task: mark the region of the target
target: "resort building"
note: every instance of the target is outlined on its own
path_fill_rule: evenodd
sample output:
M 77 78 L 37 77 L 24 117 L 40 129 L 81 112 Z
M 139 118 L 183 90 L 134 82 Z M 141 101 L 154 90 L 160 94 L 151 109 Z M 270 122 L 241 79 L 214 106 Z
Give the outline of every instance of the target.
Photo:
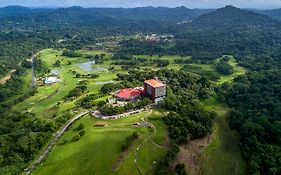
M 154 103 L 158 103 L 166 97 L 166 84 L 163 83 L 159 80 L 155 79 L 152 79 L 144 81 L 144 92 L 146 96 L 149 96 Z
M 127 89 L 122 89 L 118 91 L 115 94 L 115 98 L 116 96 L 117 100 L 127 101 L 131 101 L 136 100 L 140 97 L 143 92 L 143 90 L 139 88 L 125 88 Z
M 60 80 L 55 76 L 49 76 L 51 77 L 47 77 L 44 82 L 46 84 L 52 84 L 57 82 Z

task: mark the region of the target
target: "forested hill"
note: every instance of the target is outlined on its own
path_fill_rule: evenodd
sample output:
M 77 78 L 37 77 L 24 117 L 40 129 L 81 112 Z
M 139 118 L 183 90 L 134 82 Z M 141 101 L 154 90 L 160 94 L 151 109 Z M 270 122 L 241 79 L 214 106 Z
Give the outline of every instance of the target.
M 24 13 L 20 13 L 15 17 L 4 19 L 6 21 L 24 24 L 28 22 L 30 23 L 50 25 L 57 24 L 61 24 L 84 25 L 104 25 L 111 26 L 123 24 L 127 24 L 131 22 L 153 21 L 154 22 L 171 23 L 175 24 L 179 22 L 186 22 L 191 20 L 201 15 L 213 11 L 208 9 L 203 10 L 201 9 L 190 9 L 183 7 L 172 8 L 160 7 L 155 8 L 155 7 L 129 8 L 84 8 L 75 6 L 68 8 L 62 8 L 51 10 L 47 13 L 28 14 Z M 24 11 L 28 9 L 24 8 L 16 7 L 16 9 L 22 9 L 19 11 Z M 0 16 L 1 14 L 1 8 L 0 10 Z
M 261 14 L 263 14 L 269 16 L 276 19 L 281 20 L 281 9 L 264 10 L 260 10 L 252 9 L 250 10 Z
M 24 15 L 28 14 L 41 13 L 45 13 L 53 11 L 55 9 L 47 8 L 30 8 L 19 6 L 9 6 L 1 8 L 0 9 L 0 18 L 3 17 L 16 16 L 22 14 L 26 14 Z
M 224 27 L 236 28 L 244 26 L 245 28 L 254 27 L 256 28 L 261 27 L 276 27 L 280 28 L 281 27 L 280 22 L 274 19 L 267 16 L 250 11 L 246 10 L 244 10 L 231 6 L 227 6 L 225 7 L 217 10 L 200 16 L 192 22 L 193 26 L 205 26 L 217 28 L 218 27 L 222 28 L 220 27 L 226 28 Z
M 281 22 L 270 17 L 253 12 L 239 9 L 231 6 L 227 6 L 225 7 L 201 16 L 193 20 L 193 22 L 189 24 L 183 24 L 185 27 L 181 33 L 177 35 L 177 43 L 175 48 L 176 52 L 183 54 L 192 55 L 196 58 L 201 59 L 214 59 L 223 54 L 231 54 L 236 56 L 239 60 L 240 64 L 254 70 L 272 68 L 272 66 L 277 68 L 281 65 L 280 61 L 281 37 Z

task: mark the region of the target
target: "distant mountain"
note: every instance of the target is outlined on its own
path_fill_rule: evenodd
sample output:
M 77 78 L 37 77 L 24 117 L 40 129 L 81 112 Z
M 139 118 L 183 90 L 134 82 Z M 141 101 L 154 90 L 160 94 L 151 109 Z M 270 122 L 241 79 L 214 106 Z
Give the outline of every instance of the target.
M 185 29 L 176 36 L 177 42 L 175 49 L 181 54 L 193 55 L 194 58 L 203 59 L 214 59 L 222 55 L 227 54 L 236 55 L 244 66 L 250 67 L 252 69 L 258 69 L 267 67 L 269 58 L 275 65 L 273 66 L 281 65 L 280 59 L 281 41 L 281 23 L 280 21 L 267 16 L 250 11 L 241 9 L 232 6 L 228 6 L 198 17 L 188 24 L 184 24 L 180 27 Z
M 40 13 L 44 13 L 49 12 L 54 10 L 55 9 L 45 8 L 30 8 L 19 6 L 8 6 L 6 7 L 0 8 L 0 17 L 4 17 L 15 16 L 21 14 L 25 14 Z
M 10 16 L 14 17 L 7 20 L 10 22 L 17 22 L 17 23 L 29 21 L 32 23 L 51 24 L 64 24 L 66 23 L 76 25 L 111 25 L 126 24 L 138 21 L 146 21 L 160 23 L 171 23 L 175 24 L 179 22 L 188 21 L 192 20 L 197 17 L 213 10 L 209 9 L 204 10 L 200 9 L 190 9 L 183 7 L 172 8 L 160 7 L 157 8 L 153 7 L 131 8 L 128 9 L 124 8 L 84 8 L 74 6 L 76 7 L 65 8 L 61 8 L 53 10 L 47 9 L 45 11 L 41 9 L 32 9 L 21 7 L 9 7 L 0 9 L 0 17 L 2 11 L 2 15 Z M 41 13 L 46 12 L 48 13 Z
M 199 9 L 190 9 L 183 7 L 172 8 L 160 7 L 154 8 L 156 7 L 127 8 L 129 9 L 123 8 L 89 8 L 73 7 L 68 8 L 64 8 L 58 9 L 48 14 L 50 18 L 54 16 L 60 16 L 62 20 L 68 18 L 69 21 L 84 20 L 90 20 L 94 21 L 100 19 L 133 20 L 151 21 L 174 22 L 174 23 L 186 20 L 191 20 L 201 15 L 213 11 L 210 9 L 203 10 Z M 84 19 L 81 18 L 84 17 Z
M 266 15 L 276 19 L 281 20 L 281 9 L 275 9 L 271 10 L 252 10 L 258 13 Z
M 227 27 L 235 27 L 233 28 L 242 27 L 247 27 L 251 26 L 256 28 L 261 26 L 265 27 L 265 26 L 269 27 L 276 26 L 274 27 L 281 26 L 279 22 L 267 16 L 253 12 L 253 11 L 244 10 L 231 6 L 227 6 L 224 8 L 222 8 L 212 12 L 211 13 L 203 14 L 193 21 L 193 25 L 198 26 L 220 27 L 222 28 Z

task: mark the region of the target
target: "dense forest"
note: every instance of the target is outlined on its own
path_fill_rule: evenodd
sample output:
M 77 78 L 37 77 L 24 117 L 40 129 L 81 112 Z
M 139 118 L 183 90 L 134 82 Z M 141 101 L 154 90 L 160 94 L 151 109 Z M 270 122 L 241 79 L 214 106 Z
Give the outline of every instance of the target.
M 230 119 L 230 127 L 239 133 L 241 143 L 241 147 L 248 162 L 248 168 L 249 174 L 281 174 L 281 117 L 280 119 L 281 111 L 281 93 L 280 89 L 281 83 L 280 75 L 281 75 L 279 70 L 271 70 L 267 71 L 249 73 L 245 76 L 237 78 L 232 87 L 226 87 L 221 91 L 227 91 L 226 102 L 235 109 L 231 114 Z
M 253 70 L 260 70 L 280 67 L 280 55 L 279 51 L 281 48 L 281 32 L 280 34 L 281 24 L 279 21 L 266 16 L 249 11 L 242 10 L 231 6 L 226 7 L 218 10 L 198 17 L 190 23 L 180 25 L 175 28 L 171 27 L 169 30 L 175 34 L 175 45 L 168 43 L 140 41 L 133 40 L 125 41 L 122 48 L 121 47 L 120 52 L 125 52 L 131 54 L 135 53 L 140 54 L 148 53 L 157 54 L 175 54 L 192 56 L 194 60 L 212 60 L 224 55 L 235 55 L 239 62 L 239 64 Z

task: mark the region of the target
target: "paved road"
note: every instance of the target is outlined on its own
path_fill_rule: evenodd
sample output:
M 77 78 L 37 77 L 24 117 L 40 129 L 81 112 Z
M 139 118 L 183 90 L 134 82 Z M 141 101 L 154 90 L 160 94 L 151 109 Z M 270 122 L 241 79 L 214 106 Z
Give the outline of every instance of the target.
M 51 150 L 58 140 L 60 138 L 70 125 L 83 116 L 89 113 L 89 111 L 85 111 L 78 115 L 73 118 L 66 123 L 56 134 L 54 138 L 45 149 L 33 163 L 26 169 L 24 170 L 25 174 L 29 174 L 33 172 L 36 168 L 39 164 L 40 165 L 46 156 Z
M 33 53 L 31 58 L 32 70 L 32 81 L 31 88 L 34 89 L 36 85 L 35 71 L 34 68 L 34 60 L 37 54 L 34 55 Z

